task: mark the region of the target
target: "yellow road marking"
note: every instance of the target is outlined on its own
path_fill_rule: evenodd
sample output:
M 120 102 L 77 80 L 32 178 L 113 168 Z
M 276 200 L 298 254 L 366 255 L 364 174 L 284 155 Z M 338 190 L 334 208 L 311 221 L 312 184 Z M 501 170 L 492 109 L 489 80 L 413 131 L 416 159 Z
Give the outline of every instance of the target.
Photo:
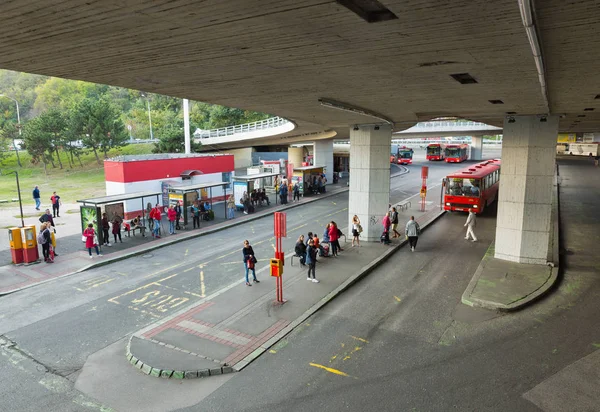
M 151 286 L 163 286 L 159 283 L 174 277 L 178 275 L 177 273 L 172 275 L 171 275 L 156 281 L 149 283 L 145 285 L 129 291 L 127 292 L 112 298 L 108 299 L 109 302 L 116 303 L 116 299 L 120 298 L 127 295 L 134 293 L 140 290 L 142 290 Z
M 201 293 L 201 297 L 205 297 L 205 291 L 204 276 L 204 272 L 202 271 L 200 271 L 200 275 Z
M 350 375 L 346 374 L 346 373 L 339 370 L 327 367 L 326 366 L 310 362 L 309 365 L 315 367 L 322 369 L 333 374 L 339 375 L 341 376 L 350 377 Z
M 205 296 L 203 296 L 192 292 L 186 291 L 183 292 L 185 293 L 196 297 L 200 297 L 201 298 Z
M 352 336 L 350 337 L 354 339 L 365 343 L 369 343 L 369 341 L 365 340 L 365 339 L 350 335 Z
M 350 356 L 345 356 L 343 359 L 343 361 L 347 361 L 345 360 L 350 359 Z
M 189 251 L 189 249 L 186 249 L 184 256 L 187 256 Z
M 269 353 L 275 354 L 278 353 L 274 350 L 269 350 Z
M 400 298 L 396 296 L 394 296 L 394 297 L 397 302 L 401 302 L 401 298 Z

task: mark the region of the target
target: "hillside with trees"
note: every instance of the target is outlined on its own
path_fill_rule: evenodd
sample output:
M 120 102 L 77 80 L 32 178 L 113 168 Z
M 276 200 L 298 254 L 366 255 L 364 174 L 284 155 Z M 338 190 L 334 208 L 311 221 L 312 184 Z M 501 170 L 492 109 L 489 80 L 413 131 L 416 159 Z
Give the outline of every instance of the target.
M 158 140 L 153 147 L 152 152 L 183 152 L 184 142 L 182 99 L 123 88 L 10 71 L 0 70 L 0 163 L 6 155 L 7 151 L 14 141 L 21 141 L 28 154 L 27 161 L 48 168 L 74 168 L 82 166 L 81 157 L 83 153 L 92 153 L 98 165 L 102 165 L 102 158 L 106 158 L 110 150 L 127 144 L 131 141 L 149 139 L 151 135 Z M 266 119 L 270 115 L 199 102 L 190 101 L 190 128 L 192 133 L 198 128 L 205 130 Z M 152 134 L 150 129 L 149 114 L 151 118 Z M 199 145 L 194 145 L 192 150 L 197 150 Z M 17 102 L 20 111 L 17 115 Z M 16 121 L 20 116 L 20 124 Z

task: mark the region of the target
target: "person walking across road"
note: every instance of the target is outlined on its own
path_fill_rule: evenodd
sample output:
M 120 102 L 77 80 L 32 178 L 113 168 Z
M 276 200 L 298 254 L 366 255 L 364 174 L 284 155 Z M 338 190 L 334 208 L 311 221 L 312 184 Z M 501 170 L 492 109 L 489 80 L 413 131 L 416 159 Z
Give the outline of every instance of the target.
M 414 216 L 411 216 L 410 220 L 406 223 L 405 234 L 408 239 L 411 250 L 414 252 L 417 244 L 419 233 L 420 235 L 420 228 L 418 224 L 414 219 Z
M 306 257 L 305 261 L 309 268 L 308 269 L 307 280 L 316 283 L 320 283 L 316 278 L 316 273 L 315 268 L 316 270 L 317 254 L 317 248 L 315 245 L 313 239 L 309 240 L 309 241 L 306 253 Z M 312 272 L 312 278 L 310 277 Z
M 395 207 L 392 207 L 391 221 L 392 225 L 392 229 L 393 233 L 394 233 L 393 238 L 397 238 L 401 236 L 399 232 L 397 231 L 397 227 L 399 222 L 398 215 L 398 213 Z
M 256 277 L 255 269 L 255 265 L 257 262 L 253 249 L 250 245 L 249 240 L 244 240 L 244 246 L 242 250 L 243 256 L 243 260 L 245 268 L 245 278 L 247 286 L 253 286 L 249 281 L 249 272 L 251 269 L 253 276 L 253 283 L 261 283 Z
M 352 219 L 352 232 L 353 236 L 352 243 L 352 247 L 354 247 L 356 241 L 356 246 L 360 246 L 360 242 L 359 240 L 360 234 L 362 231 L 362 227 L 360 223 L 360 220 L 357 215 L 354 215 Z
M 36 210 L 40 210 L 41 203 L 41 199 L 39 187 L 36 185 L 33 190 L 33 193 L 32 193 L 34 201 L 36 206 L 35 205 Z
M 97 256 L 102 256 L 99 251 L 98 247 L 98 243 L 95 232 L 93 228 L 93 224 L 89 222 L 88 226 L 83 233 L 83 235 L 86 239 L 85 243 L 85 247 L 88 249 L 89 257 L 92 258 L 92 251 L 91 253 L 92 248 L 96 248 L 95 249 Z
M 60 217 L 59 214 L 59 208 L 62 203 L 60 200 L 60 196 L 58 196 L 56 192 L 53 192 L 51 199 L 53 213 L 53 217 Z
M 472 242 L 476 242 L 477 238 L 473 230 L 473 229 L 476 225 L 476 215 L 473 210 L 474 209 L 469 209 L 469 214 L 467 218 L 466 222 L 464 226 L 467 227 L 467 230 L 465 238 L 468 241 L 470 236 L 472 238 Z
M 169 221 L 169 232 L 171 235 L 175 234 L 175 223 L 177 215 L 173 205 L 171 205 L 168 210 L 167 215 L 167 217 Z
M 101 225 L 103 241 L 103 245 L 111 247 L 109 240 L 109 231 L 110 227 L 108 218 L 106 213 L 103 213 L 102 216 L 101 221 Z

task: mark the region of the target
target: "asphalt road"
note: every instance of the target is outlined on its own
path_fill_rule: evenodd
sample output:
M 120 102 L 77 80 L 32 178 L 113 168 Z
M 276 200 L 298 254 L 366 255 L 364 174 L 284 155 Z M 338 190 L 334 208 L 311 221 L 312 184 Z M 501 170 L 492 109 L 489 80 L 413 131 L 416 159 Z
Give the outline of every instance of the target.
M 250 223 L 151 252 L 148 256 L 140 256 L 42 285 L 0 298 L 0 378 L 11 385 L 0 385 L 0 411 L 46 410 L 51 411 L 100 409 L 102 400 L 96 401 L 72 388 L 82 368 L 90 356 L 112 345 L 147 325 L 184 307 L 240 279 L 242 275 L 241 250 L 243 239 L 249 239 L 260 261 L 266 261 L 273 251 L 272 234 L 272 218 L 268 217 Z M 327 221 L 336 220 L 343 227 L 347 217 L 348 194 L 341 194 L 306 206 L 288 210 L 288 237 L 284 242 L 284 250 L 291 250 L 299 234 L 315 230 L 320 236 Z M 410 174 L 393 179 L 391 183 L 391 202 L 399 201 L 416 193 L 420 186 L 420 164 L 430 165 L 430 187 L 436 185 L 446 173 L 464 166 L 425 162 L 422 153 L 418 152 Z M 322 336 L 328 341 L 351 325 L 345 320 Z M 145 385 L 146 376 L 138 374 L 137 381 L 131 383 L 132 388 Z M 380 300 L 376 296 L 367 294 L 359 299 L 367 304 L 371 299 Z M 447 243 L 446 234 L 442 231 L 437 234 Z M 232 384 L 246 378 L 235 376 Z M 214 396 L 228 390 L 225 385 Z M 483 243 L 473 250 L 484 249 Z M 288 368 L 295 369 L 296 365 L 289 363 Z M 111 405 L 120 411 L 120 405 Z M 166 396 L 157 391 L 157 396 Z

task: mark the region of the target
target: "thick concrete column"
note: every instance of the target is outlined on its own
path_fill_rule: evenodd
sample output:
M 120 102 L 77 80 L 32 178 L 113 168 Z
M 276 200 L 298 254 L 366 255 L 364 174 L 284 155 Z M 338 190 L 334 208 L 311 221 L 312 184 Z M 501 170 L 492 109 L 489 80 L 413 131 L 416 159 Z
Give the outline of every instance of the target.
M 552 224 L 551 219 L 553 182 L 555 171 L 555 158 L 558 129 L 558 116 L 547 116 L 545 122 L 541 122 L 539 116 L 513 116 L 514 122 L 510 123 L 505 119 L 504 124 L 501 171 L 495 247 L 495 258 L 530 264 L 546 264 L 547 260 L 550 235 Z
M 333 160 L 333 139 L 325 139 L 321 140 L 316 140 L 314 143 L 314 166 L 326 166 L 325 174 L 329 185 L 333 182 L 334 163 Z
M 482 160 L 482 159 L 483 137 L 479 136 L 480 137 L 472 136 L 471 146 L 470 159 L 473 160 Z
M 304 156 L 304 148 L 302 147 L 289 147 L 288 150 L 288 163 L 292 163 L 295 167 L 301 167 L 302 165 L 303 160 Z
M 374 126 L 370 125 L 362 125 L 357 127 L 358 130 L 350 129 L 350 181 L 348 219 L 349 228 L 347 233 L 350 237 L 352 232 L 352 218 L 355 214 L 359 217 L 363 230 L 361 234 L 361 240 L 372 241 L 378 241 L 383 230 L 381 221 L 389 206 L 390 176 L 391 127 L 387 125 Z

